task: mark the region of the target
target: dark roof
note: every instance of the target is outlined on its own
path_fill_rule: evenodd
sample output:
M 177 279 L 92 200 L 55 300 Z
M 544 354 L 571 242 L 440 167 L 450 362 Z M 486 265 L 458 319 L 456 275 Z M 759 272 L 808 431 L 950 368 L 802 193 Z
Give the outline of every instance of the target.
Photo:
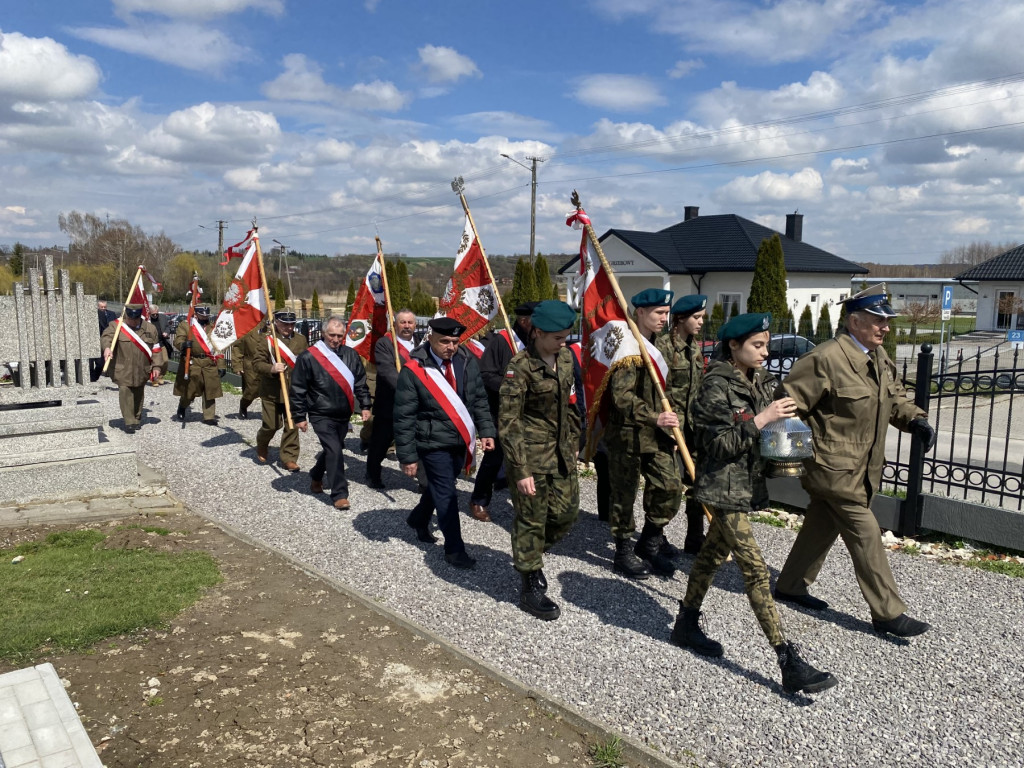
M 753 272 L 757 254 L 761 241 L 777 233 L 781 239 L 787 272 L 814 272 L 866 274 L 869 269 L 802 241 L 796 241 L 781 233 L 734 214 L 695 217 L 657 232 L 611 229 L 601 236 L 600 241 L 614 235 L 670 274 L 702 274 L 712 272 Z M 578 256 L 558 270 L 562 273 L 578 260 Z
M 956 276 L 954 280 L 989 280 L 1018 281 L 1024 280 L 1024 245 L 1020 245 L 971 268 L 970 268 Z

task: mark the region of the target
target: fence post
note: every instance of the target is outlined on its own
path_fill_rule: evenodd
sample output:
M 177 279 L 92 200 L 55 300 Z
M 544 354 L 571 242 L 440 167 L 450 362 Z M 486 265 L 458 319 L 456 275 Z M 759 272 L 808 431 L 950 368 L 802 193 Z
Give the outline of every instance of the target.
M 899 517 L 899 534 L 904 537 L 917 535 L 920 526 L 922 502 L 921 493 L 923 483 L 924 447 L 921 437 L 911 433 L 911 447 L 908 468 L 907 496 L 901 507 Z M 921 409 L 927 411 L 930 398 L 930 391 L 934 355 L 930 343 L 921 344 L 917 364 L 917 371 L 914 390 L 914 403 Z

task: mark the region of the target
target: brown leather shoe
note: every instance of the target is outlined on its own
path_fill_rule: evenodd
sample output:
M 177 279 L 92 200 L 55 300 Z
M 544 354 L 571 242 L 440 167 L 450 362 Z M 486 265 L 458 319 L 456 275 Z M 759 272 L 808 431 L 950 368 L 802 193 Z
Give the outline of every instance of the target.
M 343 498 L 335 501 L 333 504 L 334 507 L 339 510 L 345 511 L 350 509 L 350 504 L 348 498 Z
M 299 471 L 300 467 L 297 463 L 292 461 L 286 462 L 281 462 L 281 466 L 285 469 L 290 472 L 295 472 Z
M 257 447 L 256 452 L 259 463 L 267 463 L 268 459 L 268 448 L 264 447 Z
M 318 494 L 323 492 L 323 486 L 322 481 L 311 480 L 310 485 L 310 489 L 311 493 Z
M 470 512 L 472 517 L 477 520 L 483 522 L 490 522 L 491 518 L 487 508 L 481 505 L 476 504 L 472 504 Z

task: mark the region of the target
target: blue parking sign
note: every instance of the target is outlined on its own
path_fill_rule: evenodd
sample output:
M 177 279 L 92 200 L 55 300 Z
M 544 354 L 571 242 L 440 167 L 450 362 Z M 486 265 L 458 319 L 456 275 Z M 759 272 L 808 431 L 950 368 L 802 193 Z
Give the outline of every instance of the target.
M 953 286 L 944 286 L 942 292 L 942 297 L 941 310 L 951 310 L 953 305 Z

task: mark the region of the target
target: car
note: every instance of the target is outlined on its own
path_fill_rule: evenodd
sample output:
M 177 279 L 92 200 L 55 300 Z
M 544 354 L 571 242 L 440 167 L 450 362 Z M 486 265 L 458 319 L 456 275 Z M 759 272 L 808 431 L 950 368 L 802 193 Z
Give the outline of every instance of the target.
M 813 349 L 816 345 L 808 339 L 802 336 L 794 334 L 783 333 L 772 335 L 769 344 L 769 355 L 765 363 L 765 368 L 774 373 L 780 378 L 784 378 L 789 372 L 794 362 L 804 354 Z
M 296 323 L 295 332 L 299 333 L 306 337 L 308 342 L 311 344 L 315 343 L 321 339 L 322 331 L 322 321 L 319 319 L 307 318 L 303 318 Z

